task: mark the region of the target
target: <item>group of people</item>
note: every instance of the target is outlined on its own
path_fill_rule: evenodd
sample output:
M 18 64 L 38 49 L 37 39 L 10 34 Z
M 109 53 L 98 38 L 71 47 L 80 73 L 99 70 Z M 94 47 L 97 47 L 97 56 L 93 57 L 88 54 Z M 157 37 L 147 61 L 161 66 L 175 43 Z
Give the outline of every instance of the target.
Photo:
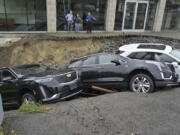
M 72 9 L 65 17 L 65 18 L 67 22 L 67 29 L 68 31 L 72 31 L 73 25 L 74 23 L 75 25 L 75 32 L 79 32 L 80 30 L 80 25 L 82 20 L 78 12 L 74 18 L 73 14 Z M 84 20 L 82 21 L 86 21 L 86 23 L 87 33 L 91 33 L 92 31 L 92 27 L 93 19 L 95 22 L 96 18 L 92 16 L 91 12 L 88 12 L 88 14 Z

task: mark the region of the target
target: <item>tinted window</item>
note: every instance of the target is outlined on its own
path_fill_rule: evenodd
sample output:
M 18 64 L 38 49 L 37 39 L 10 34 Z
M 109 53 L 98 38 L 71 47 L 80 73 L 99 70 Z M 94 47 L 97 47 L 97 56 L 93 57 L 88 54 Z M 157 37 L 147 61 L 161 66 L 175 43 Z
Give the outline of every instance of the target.
M 129 58 L 136 59 L 150 60 L 152 60 L 152 54 L 148 52 L 136 52 L 138 53 L 133 53 L 128 56 Z
M 96 64 L 96 56 L 91 56 L 93 57 L 89 57 L 83 61 L 83 66 L 93 65 Z
M 77 61 L 76 61 L 69 65 L 69 68 L 76 67 L 77 67 L 81 66 L 82 62 L 83 61 L 79 60 Z
M 34 64 L 36 65 L 31 65 L 21 66 L 13 67 L 13 69 L 17 74 L 24 75 L 33 74 L 40 73 L 44 72 L 48 70 L 48 67 L 42 65 L 36 64 L 38 65 Z
M 4 80 L 8 80 L 6 79 L 11 80 L 16 78 L 8 71 L 3 71 L 2 76 L 2 82 Z
M 171 63 L 177 61 L 175 60 L 169 56 L 165 54 L 157 53 L 155 53 L 154 56 L 154 60 L 157 61 L 162 62 L 166 62 Z
M 110 54 L 106 55 L 100 55 L 99 58 L 99 64 L 112 64 L 111 61 L 117 59 L 118 59 L 116 55 L 113 55 Z

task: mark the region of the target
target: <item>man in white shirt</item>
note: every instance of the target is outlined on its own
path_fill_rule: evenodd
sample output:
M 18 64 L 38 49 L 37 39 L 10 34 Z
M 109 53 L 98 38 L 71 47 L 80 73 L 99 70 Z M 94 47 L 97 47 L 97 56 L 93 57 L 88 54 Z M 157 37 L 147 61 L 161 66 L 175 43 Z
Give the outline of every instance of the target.
M 68 25 L 67 29 L 68 31 L 72 31 L 73 19 L 73 13 L 71 9 L 68 14 L 65 16 L 67 17 L 65 17 Z

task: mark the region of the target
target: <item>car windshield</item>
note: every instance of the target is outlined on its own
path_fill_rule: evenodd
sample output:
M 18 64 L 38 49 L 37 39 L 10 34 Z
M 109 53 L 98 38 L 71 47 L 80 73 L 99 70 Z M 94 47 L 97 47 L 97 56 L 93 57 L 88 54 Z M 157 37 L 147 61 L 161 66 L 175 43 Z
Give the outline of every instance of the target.
M 177 50 L 172 50 L 170 53 L 170 54 L 178 59 L 180 59 L 180 50 L 179 50 L 175 49 Z
M 14 70 L 17 74 L 22 75 L 26 75 L 40 73 L 44 72 L 48 70 L 48 67 L 41 65 L 24 65 L 26 66 L 21 66 L 13 67 Z

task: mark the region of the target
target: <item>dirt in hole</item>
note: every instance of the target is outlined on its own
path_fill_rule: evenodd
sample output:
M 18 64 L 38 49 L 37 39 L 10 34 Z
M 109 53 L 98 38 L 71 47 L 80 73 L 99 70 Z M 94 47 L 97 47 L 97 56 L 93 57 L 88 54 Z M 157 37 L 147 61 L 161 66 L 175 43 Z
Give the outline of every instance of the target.
M 11 66 L 19 65 L 23 64 L 42 63 L 49 66 L 53 66 L 57 68 L 62 68 L 73 59 L 76 58 L 86 55 L 98 52 L 103 44 L 107 40 L 103 39 L 98 40 L 94 39 L 73 40 L 66 41 L 68 40 L 59 40 L 37 39 L 27 38 L 19 41 L 9 46 L 0 47 L 0 57 L 1 59 L 0 63 L 0 67 Z
M 138 43 L 161 43 L 170 45 L 177 48 L 180 48 L 180 40 L 169 39 L 165 38 L 154 37 L 140 36 L 121 36 L 119 37 L 109 38 L 105 38 L 77 39 L 65 40 L 59 39 L 43 38 L 26 37 L 14 43 L 3 46 L 0 47 L 0 56 L 1 60 L 0 63 L 0 67 L 11 66 L 19 65 L 24 64 L 40 63 L 57 68 L 64 68 L 72 59 L 99 52 L 116 52 L 120 46 L 125 45 L 123 44 Z

